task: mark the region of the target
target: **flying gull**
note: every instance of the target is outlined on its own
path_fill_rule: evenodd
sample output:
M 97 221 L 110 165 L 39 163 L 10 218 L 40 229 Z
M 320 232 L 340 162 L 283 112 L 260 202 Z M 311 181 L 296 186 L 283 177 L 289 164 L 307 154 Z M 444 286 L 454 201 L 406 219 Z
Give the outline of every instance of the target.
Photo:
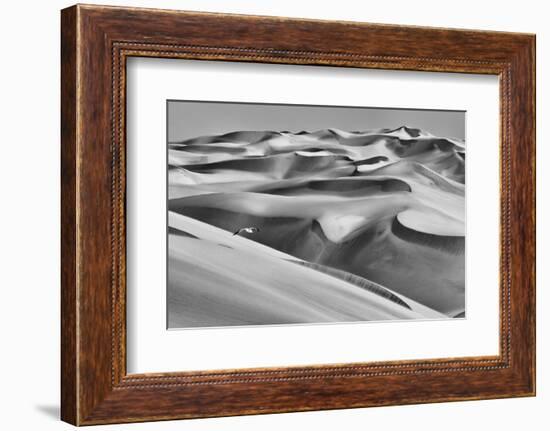
M 240 234 L 244 232 L 252 234 L 252 233 L 256 233 L 260 231 L 260 229 L 256 227 L 246 227 L 238 229 L 235 233 L 234 231 L 233 236 Z

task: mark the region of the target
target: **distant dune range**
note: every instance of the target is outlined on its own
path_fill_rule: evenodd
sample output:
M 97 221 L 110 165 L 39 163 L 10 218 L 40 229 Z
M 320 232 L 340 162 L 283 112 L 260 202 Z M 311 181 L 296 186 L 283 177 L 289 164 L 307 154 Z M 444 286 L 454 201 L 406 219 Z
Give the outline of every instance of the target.
M 434 136 L 418 129 L 402 127 L 362 132 L 349 132 L 333 129 L 305 132 L 245 131 L 197 138 L 169 144 L 169 256 L 168 281 L 169 327 L 183 327 L 264 324 L 309 323 L 456 317 L 465 314 L 465 190 L 464 183 L 465 145 L 459 140 Z M 260 229 L 254 233 L 242 232 L 234 238 L 233 233 L 249 225 Z M 282 254 L 262 262 L 261 255 L 274 249 Z M 245 255 L 254 244 L 262 244 L 261 248 L 252 248 L 256 261 Z M 204 226 L 217 227 L 214 234 Z M 216 236 L 228 236 L 222 243 Z

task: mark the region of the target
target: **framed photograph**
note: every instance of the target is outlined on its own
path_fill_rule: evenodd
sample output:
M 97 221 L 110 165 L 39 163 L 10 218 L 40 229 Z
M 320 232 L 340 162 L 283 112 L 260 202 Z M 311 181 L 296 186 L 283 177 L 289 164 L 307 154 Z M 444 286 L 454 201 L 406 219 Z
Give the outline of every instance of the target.
M 81 5 L 62 10 L 61 46 L 62 50 L 62 346 L 61 419 L 76 425 L 84 425 L 527 396 L 535 395 L 535 35 L 523 34 Z

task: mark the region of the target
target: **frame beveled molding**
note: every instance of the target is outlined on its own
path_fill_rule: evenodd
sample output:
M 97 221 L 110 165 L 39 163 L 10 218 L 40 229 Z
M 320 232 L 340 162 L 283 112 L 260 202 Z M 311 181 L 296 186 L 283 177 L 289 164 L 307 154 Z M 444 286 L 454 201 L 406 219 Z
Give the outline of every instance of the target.
M 79 5 L 62 10 L 62 419 L 76 425 L 340 408 L 535 395 L 535 210 L 534 75 L 535 39 L 533 35 L 247 16 Z M 125 269 L 125 137 L 126 59 L 133 56 L 233 61 L 492 74 L 500 77 L 501 133 L 501 177 L 500 352 L 498 356 L 342 364 L 275 368 L 126 375 Z

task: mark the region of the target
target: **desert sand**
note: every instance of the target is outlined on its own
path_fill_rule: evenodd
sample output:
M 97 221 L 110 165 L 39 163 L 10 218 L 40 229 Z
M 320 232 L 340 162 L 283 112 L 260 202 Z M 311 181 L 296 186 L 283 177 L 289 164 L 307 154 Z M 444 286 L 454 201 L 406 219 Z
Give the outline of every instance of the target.
M 463 317 L 465 312 L 465 261 L 465 144 L 459 140 L 435 136 L 415 128 L 401 127 L 395 130 L 345 131 L 334 129 L 295 132 L 245 131 L 197 138 L 168 144 L 169 220 L 168 320 L 170 328 L 244 325 L 341 322 Z

